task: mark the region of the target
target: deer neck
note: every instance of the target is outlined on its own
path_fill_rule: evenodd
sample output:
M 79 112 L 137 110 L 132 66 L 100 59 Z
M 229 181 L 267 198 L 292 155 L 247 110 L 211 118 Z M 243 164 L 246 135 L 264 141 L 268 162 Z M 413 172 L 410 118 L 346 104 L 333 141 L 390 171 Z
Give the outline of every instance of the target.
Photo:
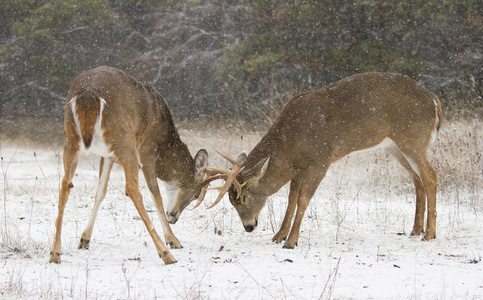
M 189 181 L 190 177 L 194 176 L 195 171 L 194 168 L 194 161 L 186 145 L 178 138 L 160 148 L 156 169 L 157 169 L 157 177 L 162 180 L 168 182 L 174 182 L 180 184 L 182 184 Z
M 292 168 L 293 164 L 290 157 L 280 154 L 285 150 L 278 145 L 282 144 L 275 141 L 276 137 L 264 137 L 260 143 L 250 152 L 244 165 L 246 170 L 249 170 L 259 162 L 269 157 L 268 165 L 265 173 L 259 180 L 259 184 L 254 188 L 256 193 L 262 194 L 266 196 L 269 196 L 275 193 L 283 186 L 293 178 L 297 172 L 297 168 Z

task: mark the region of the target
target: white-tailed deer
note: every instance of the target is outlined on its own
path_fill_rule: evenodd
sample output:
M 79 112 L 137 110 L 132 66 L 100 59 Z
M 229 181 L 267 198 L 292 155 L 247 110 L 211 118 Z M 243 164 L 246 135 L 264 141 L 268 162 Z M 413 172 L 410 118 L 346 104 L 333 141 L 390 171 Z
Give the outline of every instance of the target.
M 217 204 L 228 190 L 231 203 L 238 212 L 246 231 L 251 232 L 257 225 L 259 213 L 265 204 L 267 197 L 273 194 L 290 181 L 290 189 L 287 209 L 281 227 L 272 240 L 279 243 L 286 239 L 284 248 L 293 248 L 297 245 L 302 218 L 308 204 L 331 163 L 353 152 L 377 146 L 381 144 L 387 147 L 405 169 L 409 171 L 416 189 L 416 209 L 414 225 L 411 235 L 420 235 L 424 229 L 424 223 L 426 200 L 428 205 L 426 230 L 423 239 L 430 240 L 436 237 L 436 194 L 437 176 L 426 156 L 427 149 L 439 129 L 442 115 L 441 103 L 436 96 L 407 76 L 391 73 L 362 73 L 347 78 L 318 90 L 299 94 L 290 100 L 270 129 L 248 156 L 240 156 L 237 161 L 229 160 L 235 165 L 231 171 L 219 171 L 220 175 L 207 178 L 207 182 L 222 177 L 226 180 L 225 185 L 219 188 L 221 192 L 212 206 Z M 292 227 L 291 222 L 296 210 L 295 218 Z
M 171 230 L 164 212 L 162 199 L 156 178 L 168 183 L 174 198 L 169 200 L 180 205 L 181 210 L 200 194 L 208 160 L 208 153 L 201 149 L 193 159 L 186 145 L 182 142 L 176 129 L 170 112 L 163 98 L 150 86 L 141 84 L 122 71 L 111 67 L 99 67 L 82 73 L 72 83 L 69 89 L 64 117 L 64 148 L 63 152 L 64 174 L 59 195 L 58 215 L 55 223 L 56 231 L 50 255 L 50 262 L 60 263 L 61 247 L 61 232 L 64 210 L 70 191 L 73 186 L 72 179 L 77 166 L 79 150 L 84 150 L 101 156 L 99 183 L 92 212 L 79 244 L 79 249 L 88 249 L 96 216 L 101 203 L 105 196 L 110 173 L 115 161 L 123 167 L 126 179 L 126 193 L 132 200 L 147 229 L 153 240 L 159 255 L 167 265 L 176 261 L 158 235 L 145 209 L 138 184 L 138 173 L 141 168 L 154 201 L 162 223 L 165 240 L 172 248 L 181 248 L 182 246 Z

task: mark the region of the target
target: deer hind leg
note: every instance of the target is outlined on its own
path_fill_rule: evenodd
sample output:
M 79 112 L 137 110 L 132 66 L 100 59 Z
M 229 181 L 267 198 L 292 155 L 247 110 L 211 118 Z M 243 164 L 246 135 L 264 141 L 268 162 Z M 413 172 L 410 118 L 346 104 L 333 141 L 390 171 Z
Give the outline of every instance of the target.
M 436 220 L 437 216 L 436 205 L 437 180 L 437 176 L 435 171 L 425 156 L 420 163 L 421 173 L 421 177 L 423 185 L 427 195 L 427 218 L 426 231 L 423 240 L 427 241 L 436 238 Z
M 304 171 L 300 178 L 301 179 L 299 191 L 297 197 L 297 206 L 295 218 L 289 235 L 287 239 L 284 244 L 283 248 L 289 249 L 293 249 L 298 243 L 300 229 L 303 217 L 306 209 L 318 186 L 324 177 L 329 166 L 328 162 L 326 165 L 314 166 Z
M 168 243 L 172 249 L 178 249 L 183 248 L 181 244 L 174 234 L 169 224 L 165 213 L 162 199 L 157 180 L 156 173 L 156 158 L 149 158 L 145 156 L 152 156 L 148 155 L 141 154 L 140 156 L 142 165 L 142 169 L 149 189 L 152 194 L 156 207 L 158 214 L 162 224 L 164 236 L 167 245 Z
M 176 263 L 176 259 L 171 254 L 162 241 L 156 231 L 147 213 L 143 203 L 143 199 L 138 184 L 138 164 L 136 152 L 133 147 L 132 149 L 125 151 L 123 156 L 118 155 L 120 165 L 124 168 L 126 180 L 126 191 L 133 202 L 150 235 L 155 245 L 159 255 L 166 264 Z
M 98 186 L 95 198 L 95 203 L 92 211 L 90 217 L 89 221 L 85 229 L 82 234 L 78 247 L 80 249 L 88 249 L 96 217 L 101 204 L 106 194 L 107 186 L 110 174 L 114 161 L 114 160 L 107 158 L 102 157 L 100 161 L 100 173 Z
M 436 205 L 437 175 L 426 156 L 426 150 L 405 149 L 404 146 L 401 147 L 397 146 L 404 158 L 410 166 L 410 172 L 414 182 L 416 190 L 416 209 L 414 226 L 411 235 L 419 235 L 422 231 L 423 233 L 425 208 L 427 202 L 427 221 L 425 234 L 422 240 L 430 240 L 436 238 L 436 216 L 437 218 Z M 406 164 L 400 163 L 404 166 Z
M 75 148 L 71 148 L 66 145 L 64 148 L 63 156 L 64 172 L 64 176 L 61 183 L 61 188 L 59 192 L 58 209 L 58 213 L 55 224 L 56 230 L 55 236 L 53 242 L 51 249 L 49 263 L 60 263 L 61 261 L 60 257 L 61 253 L 61 233 L 63 220 L 64 210 L 70 193 L 70 189 L 74 187 L 72 180 L 77 166 L 78 160 L 78 149 L 74 147 Z
M 418 236 L 424 232 L 424 224 L 426 204 L 426 200 L 427 196 L 425 191 L 424 186 L 420 177 L 414 170 L 409 162 L 399 150 L 395 146 L 388 150 L 409 173 L 413 181 L 415 187 L 416 197 L 416 207 L 414 225 L 410 236 Z
M 295 177 L 291 182 L 290 186 L 290 190 L 288 199 L 288 203 L 285 215 L 281 226 L 279 230 L 272 239 L 273 242 L 280 243 L 287 238 L 288 234 L 289 234 L 290 228 L 295 210 L 297 206 L 297 201 L 301 186 L 301 182 L 299 178 Z

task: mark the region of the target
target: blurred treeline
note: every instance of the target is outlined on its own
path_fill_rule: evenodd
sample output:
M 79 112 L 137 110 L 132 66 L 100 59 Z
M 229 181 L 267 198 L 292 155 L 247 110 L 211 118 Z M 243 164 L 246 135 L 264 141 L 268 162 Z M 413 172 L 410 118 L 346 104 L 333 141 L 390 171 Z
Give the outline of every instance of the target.
M 320 87 L 352 74 L 365 71 L 393 71 L 410 75 L 439 96 L 449 112 L 482 116 L 483 73 L 483 2 L 474 0 L 409 0 L 389 1 L 367 0 L 226 0 L 166 0 L 1 0 L 0 6 L 0 115 L 3 129 L 23 125 L 26 121 L 61 123 L 66 92 L 71 81 L 82 71 L 100 65 L 111 65 L 125 70 L 143 82 L 152 84 L 163 95 L 177 119 L 233 119 L 257 122 L 269 121 L 292 94 Z

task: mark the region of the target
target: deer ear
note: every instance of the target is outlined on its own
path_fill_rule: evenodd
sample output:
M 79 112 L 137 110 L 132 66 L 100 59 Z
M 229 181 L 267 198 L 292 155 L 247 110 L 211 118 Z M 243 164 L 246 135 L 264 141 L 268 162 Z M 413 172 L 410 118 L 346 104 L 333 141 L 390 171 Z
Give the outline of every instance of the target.
M 257 181 L 258 180 L 264 176 L 267 170 L 270 159 L 270 157 L 267 157 L 263 163 L 260 169 L 259 174 L 257 177 Z
M 202 150 L 199 150 L 194 159 L 195 163 L 195 168 L 197 175 L 201 175 L 204 176 L 205 170 L 208 164 L 208 154 L 206 150 L 204 149 L 200 149 Z
M 257 181 L 261 179 L 265 174 L 266 170 L 267 170 L 270 159 L 270 157 L 268 157 L 261 160 L 253 167 L 249 170 L 247 171 L 243 174 L 245 178 Z
M 238 156 L 237 161 L 237 163 L 241 165 L 243 165 L 245 162 L 247 158 L 247 154 L 244 152 L 243 152 Z

